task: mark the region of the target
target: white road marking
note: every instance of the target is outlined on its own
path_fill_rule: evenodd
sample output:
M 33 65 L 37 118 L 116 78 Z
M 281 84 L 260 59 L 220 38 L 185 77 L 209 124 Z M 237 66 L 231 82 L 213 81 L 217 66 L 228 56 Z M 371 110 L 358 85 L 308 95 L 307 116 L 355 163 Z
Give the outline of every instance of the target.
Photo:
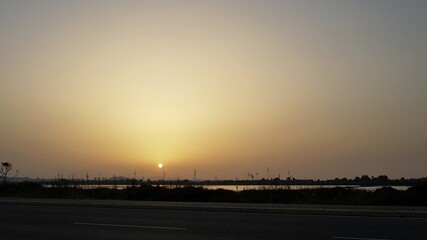
M 98 226 L 114 227 L 118 227 L 137 228 L 142 228 L 155 229 L 174 230 L 186 230 L 186 228 L 175 227 L 171 227 L 153 226 L 135 225 L 130 225 L 112 224 L 94 223 L 84 223 L 76 222 L 75 225 L 79 225 Z
M 383 239 L 369 238 L 365 238 L 349 237 L 345 237 L 335 236 L 332 238 L 337 239 L 353 240 L 391 240 L 389 239 Z

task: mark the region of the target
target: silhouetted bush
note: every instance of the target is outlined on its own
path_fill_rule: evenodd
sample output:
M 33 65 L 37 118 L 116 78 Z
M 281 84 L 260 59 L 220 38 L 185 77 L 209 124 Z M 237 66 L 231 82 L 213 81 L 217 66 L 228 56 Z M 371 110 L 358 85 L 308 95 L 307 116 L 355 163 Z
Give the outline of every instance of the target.
M 407 191 L 410 192 L 426 195 L 427 195 L 427 183 L 422 183 L 424 184 L 418 184 L 409 188 Z
M 237 192 L 229 190 L 220 189 L 216 190 L 209 190 L 201 187 L 187 186 L 170 188 L 166 187 L 146 185 L 134 186 L 119 190 L 100 187 L 96 188 L 85 189 L 80 187 L 59 185 L 56 187 L 46 187 L 41 184 L 32 182 L 19 183 L 9 184 L 0 186 L 0 197 L 48 198 L 92 199 L 112 199 L 146 201 L 175 201 L 198 202 L 230 202 L 253 203 L 308 204 L 340 204 L 363 205 L 400 205 L 427 206 L 427 184 L 419 185 L 410 188 L 406 191 L 400 191 L 387 186 L 374 191 L 358 190 L 342 187 L 292 190 L 284 188 L 265 188 L 258 190 L 245 190 Z

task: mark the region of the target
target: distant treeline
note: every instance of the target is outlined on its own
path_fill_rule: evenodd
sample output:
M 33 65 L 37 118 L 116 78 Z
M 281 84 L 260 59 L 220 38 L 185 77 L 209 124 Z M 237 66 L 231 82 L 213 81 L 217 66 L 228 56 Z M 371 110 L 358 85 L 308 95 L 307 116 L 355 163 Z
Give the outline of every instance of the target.
M 423 183 L 427 183 L 427 178 L 409 179 L 402 178 L 400 179 L 390 179 L 385 175 L 381 175 L 377 177 L 371 177 L 364 175 L 353 179 L 342 178 L 338 178 L 327 180 L 298 179 L 293 178 L 289 178 L 285 179 L 275 178 L 267 179 L 263 178 L 259 180 L 221 180 L 217 181 L 209 180 L 197 182 L 201 185 L 349 185 L 372 186 L 411 186 L 418 185 Z M 172 181 L 173 184 L 177 183 L 177 181 Z M 192 182 L 188 181 L 190 183 Z
M 178 186 L 172 187 L 158 186 L 146 184 L 129 186 L 123 189 L 108 188 L 100 186 L 93 188 L 85 188 L 80 186 L 64 185 L 54 185 L 47 187 L 40 183 L 32 182 L 19 183 L 0 185 L 0 197 L 39 198 L 95 199 L 139 200 L 148 201 L 176 201 L 199 202 L 229 202 L 252 203 L 270 203 L 293 204 L 334 204 L 367 205 L 395 205 L 418 206 L 427 206 L 427 183 L 416 185 L 404 191 L 400 191 L 390 187 L 385 187 L 372 191 L 360 190 L 344 187 L 322 188 L 292 190 L 285 186 L 277 185 L 262 186 L 257 190 L 244 190 L 239 192 L 221 189 L 215 190 L 209 190 L 203 187 L 189 186 Z
M 101 179 L 102 178 L 88 179 L 58 178 L 50 180 L 37 181 L 45 185 L 60 186 L 99 185 L 131 185 L 135 186 L 142 185 L 173 185 L 177 186 L 224 185 L 293 185 L 347 185 L 370 186 L 412 186 L 427 183 L 427 177 L 423 178 L 414 178 L 408 179 L 404 178 L 396 179 L 390 179 L 385 175 L 381 175 L 377 177 L 365 175 L 360 176 L 362 177 L 355 177 L 354 179 L 340 178 L 325 180 L 301 179 L 297 179 L 289 177 L 285 179 L 275 178 L 266 179 L 264 178 L 259 179 L 233 180 L 212 180 L 194 181 L 185 179 L 165 180 L 159 180 L 153 181 L 149 179 L 142 179 L 119 177 L 107 178 Z

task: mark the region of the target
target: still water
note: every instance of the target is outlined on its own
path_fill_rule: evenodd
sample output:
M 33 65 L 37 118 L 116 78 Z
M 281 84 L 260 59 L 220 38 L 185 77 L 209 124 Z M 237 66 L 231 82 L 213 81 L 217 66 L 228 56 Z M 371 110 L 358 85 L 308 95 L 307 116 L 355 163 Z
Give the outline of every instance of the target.
M 214 190 L 221 189 L 234 191 L 253 190 L 264 190 L 285 189 L 294 190 L 309 189 L 330 188 L 339 187 L 350 188 L 359 190 L 374 191 L 383 187 L 384 186 L 369 186 L 347 185 L 194 185 L 192 186 L 202 187 L 206 189 Z M 133 185 L 125 185 L 119 184 L 117 185 L 79 185 L 78 188 L 91 189 L 97 188 L 120 189 L 124 189 Z M 410 186 L 387 186 L 393 188 L 397 190 L 403 191 L 407 190 Z M 162 185 L 161 186 L 173 188 L 178 186 L 175 185 Z M 44 185 L 47 187 L 52 187 L 52 185 Z
M 248 190 L 258 190 L 281 189 L 286 189 L 295 190 L 308 189 L 329 188 L 340 187 L 356 189 L 361 190 L 374 191 L 383 187 L 384 186 L 369 186 L 347 185 L 234 185 L 236 186 L 230 185 L 214 185 L 210 186 L 203 186 L 204 188 L 209 189 L 221 189 L 237 191 Z M 387 186 L 393 188 L 397 190 L 406 191 L 410 186 Z

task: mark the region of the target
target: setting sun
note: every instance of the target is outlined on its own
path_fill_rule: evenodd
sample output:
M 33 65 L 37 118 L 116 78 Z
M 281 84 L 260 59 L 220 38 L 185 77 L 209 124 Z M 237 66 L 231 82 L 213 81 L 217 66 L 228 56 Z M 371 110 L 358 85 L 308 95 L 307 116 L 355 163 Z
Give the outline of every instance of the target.
M 38 0 L 0 0 L 0 219 L 1 239 L 54 239 L 63 236 L 74 239 L 103 238 L 134 240 L 148 235 L 150 239 L 278 239 L 286 237 L 294 239 L 427 239 L 427 221 L 421 219 L 427 215 L 427 0 L 404 1 L 400 0 L 353 1 L 331 0 L 209 0 L 165 0 L 161 1 L 139 0 Z
M 385 9 L 378 3 L 360 2 L 336 4 L 337 0 L 318 1 L 216 1 L 103 1 L 43 1 L 39 4 L 32 1 L 0 1 L 0 157 L 3 162 L 12 159 L 23 176 L 49 178 L 61 172 L 65 175 L 89 173 L 96 176 L 131 175 L 135 169 L 147 178 L 155 179 L 166 161 L 168 178 L 193 178 L 194 169 L 205 179 L 245 179 L 248 172 L 258 172 L 266 178 L 265 169 L 270 168 L 275 177 L 290 171 L 297 177 L 326 178 L 387 174 L 391 177 L 424 177 L 427 163 L 425 120 L 427 116 L 426 51 L 426 3 L 394 3 Z

